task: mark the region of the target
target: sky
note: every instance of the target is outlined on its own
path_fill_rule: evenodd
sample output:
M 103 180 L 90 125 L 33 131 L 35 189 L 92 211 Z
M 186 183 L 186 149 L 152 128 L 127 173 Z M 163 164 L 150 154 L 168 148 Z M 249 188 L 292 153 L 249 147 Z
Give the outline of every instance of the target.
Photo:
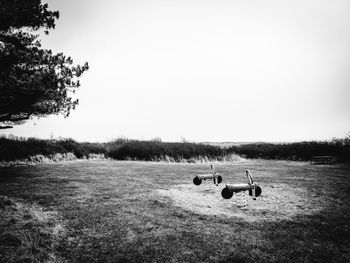
M 43 46 L 72 57 L 75 63 L 89 62 L 90 68 L 81 79 L 81 86 L 77 93 L 80 103 L 68 118 L 53 116 L 29 121 L 24 124 L 1 132 L 18 136 L 48 138 L 68 137 L 81 141 L 107 141 L 120 137 L 146 140 L 158 137 L 165 141 L 180 141 L 184 138 L 189 141 L 236 142 L 254 142 L 258 141 L 285 142 L 309 140 L 325 140 L 344 137 L 350 132 L 350 0 L 290 0 L 179 0 L 175 1 L 161 0 L 101 0 L 97 1 L 75 0 L 48 0 L 49 8 L 60 12 L 60 17 L 50 35 L 41 37 Z

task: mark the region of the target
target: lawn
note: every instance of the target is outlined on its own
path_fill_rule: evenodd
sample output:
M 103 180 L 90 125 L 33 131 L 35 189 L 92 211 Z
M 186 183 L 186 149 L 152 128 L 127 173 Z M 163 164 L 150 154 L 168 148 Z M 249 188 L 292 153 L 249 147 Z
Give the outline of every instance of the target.
M 350 262 L 350 165 L 314 165 L 298 162 L 252 160 L 234 163 L 215 163 L 216 170 L 223 175 L 223 182 L 218 187 L 208 181 L 198 186 L 193 185 L 192 180 L 196 173 L 209 173 L 209 164 L 189 164 L 96 160 L 87 160 L 22 167 L 0 168 L 0 211 L 1 215 L 0 236 L 0 262 L 32 261 L 71 262 Z M 227 200 L 222 198 L 220 193 L 225 183 L 246 182 L 245 171 L 248 167 L 262 190 L 262 195 L 254 202 L 248 195 L 238 194 Z

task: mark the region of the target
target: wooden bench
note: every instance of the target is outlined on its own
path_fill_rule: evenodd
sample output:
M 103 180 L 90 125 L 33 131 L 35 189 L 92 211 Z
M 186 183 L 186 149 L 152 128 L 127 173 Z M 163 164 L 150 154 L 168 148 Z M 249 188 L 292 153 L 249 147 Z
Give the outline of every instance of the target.
M 313 158 L 312 156 L 311 163 L 314 164 L 332 164 L 336 163 L 336 158 L 333 156 L 314 156 Z

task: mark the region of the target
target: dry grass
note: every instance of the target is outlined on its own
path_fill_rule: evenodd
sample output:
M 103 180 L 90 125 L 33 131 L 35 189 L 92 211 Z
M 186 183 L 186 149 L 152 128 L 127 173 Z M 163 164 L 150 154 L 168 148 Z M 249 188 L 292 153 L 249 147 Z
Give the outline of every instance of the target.
M 224 183 L 242 182 L 246 180 L 244 170 L 249 167 L 263 191 L 261 198 L 253 201 L 247 197 L 247 207 L 243 207 L 244 197 L 223 200 L 219 194 L 224 185 L 203 184 L 198 187 L 192 184 L 193 176 L 198 173 L 205 173 L 209 170 L 208 164 L 187 164 L 103 161 L 97 160 L 1 169 L 0 193 L 22 201 L 33 207 L 40 207 L 55 214 L 53 225 L 61 225 L 66 230 L 59 235 L 51 236 L 50 252 L 63 260 L 81 262 L 283 262 L 350 262 L 349 238 L 350 212 L 350 198 L 349 166 L 313 166 L 305 163 L 266 161 L 248 161 L 231 164 L 216 164 L 216 168 L 224 177 Z
M 9 198 L 5 196 L 0 196 L 0 242 L 1 262 L 61 262 L 60 258 L 53 253 L 53 248 L 55 240 L 64 232 L 64 228 L 58 223 L 54 213 L 44 211 L 39 205 L 29 205 L 12 198 Z

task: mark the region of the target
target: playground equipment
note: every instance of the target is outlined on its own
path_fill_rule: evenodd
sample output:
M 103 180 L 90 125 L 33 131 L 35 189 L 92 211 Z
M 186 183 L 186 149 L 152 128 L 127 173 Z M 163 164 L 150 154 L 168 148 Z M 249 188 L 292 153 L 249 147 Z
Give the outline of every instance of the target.
M 195 185 L 199 185 L 201 184 L 203 180 L 213 179 L 214 185 L 215 183 L 217 187 L 222 181 L 222 175 L 221 177 L 220 173 L 217 173 L 214 166 L 211 164 L 210 164 L 212 172 L 211 174 L 198 174 L 194 177 L 193 182 Z
M 260 196 L 262 192 L 262 190 L 254 181 L 251 173 L 247 168 L 246 173 L 248 179 L 248 183 L 246 183 L 226 184 L 226 187 L 222 190 L 221 194 L 223 198 L 228 199 L 230 199 L 233 195 L 233 193 L 236 193 L 249 190 L 249 195 L 252 196 L 253 200 L 256 200 L 256 197 Z

